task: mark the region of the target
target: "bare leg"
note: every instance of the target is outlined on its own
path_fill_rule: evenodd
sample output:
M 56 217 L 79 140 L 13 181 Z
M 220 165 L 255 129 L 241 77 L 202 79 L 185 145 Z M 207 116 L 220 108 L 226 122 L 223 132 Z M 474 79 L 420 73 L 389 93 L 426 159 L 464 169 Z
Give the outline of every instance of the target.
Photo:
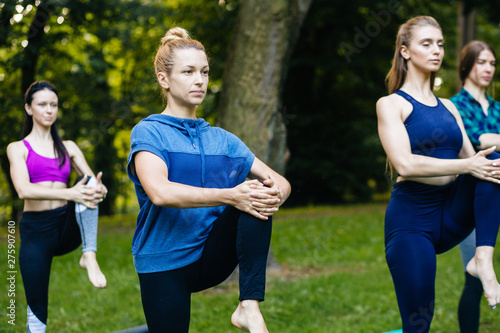
M 469 262 L 466 269 L 469 274 L 478 278 L 479 278 L 483 286 L 485 298 L 486 298 L 490 307 L 493 308 L 500 302 L 500 286 L 497 280 L 493 266 L 493 256 L 494 248 L 490 246 L 478 246 L 475 255 Z
M 94 286 L 98 288 L 102 288 L 106 287 L 107 283 L 106 279 L 104 275 L 101 271 L 96 258 L 96 252 L 92 251 L 86 251 L 85 253 L 84 251 L 80 260 L 80 266 L 85 269 L 87 269 L 88 275 L 90 281 Z
M 259 306 L 259 301 L 255 300 L 244 300 L 239 303 L 237 308 L 233 314 L 232 313 L 231 321 L 234 326 L 244 331 L 255 333 L 269 333 L 266 326 L 264 319 L 260 311 Z

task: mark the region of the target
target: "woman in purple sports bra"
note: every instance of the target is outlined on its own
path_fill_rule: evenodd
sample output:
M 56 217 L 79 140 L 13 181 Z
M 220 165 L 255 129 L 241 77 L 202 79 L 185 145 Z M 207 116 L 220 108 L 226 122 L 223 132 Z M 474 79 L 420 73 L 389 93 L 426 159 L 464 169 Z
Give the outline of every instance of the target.
M 87 270 L 90 282 L 96 287 L 103 289 L 106 285 L 106 279 L 99 267 L 96 257 L 96 249 L 98 205 L 106 196 L 107 189 L 101 182 L 101 173 L 95 176 L 87 163 L 83 154 L 73 141 L 63 140 L 59 137 L 55 124 L 58 113 L 58 96 L 56 88 L 45 80 L 32 83 L 25 95 L 25 114 L 26 118 L 23 134 L 23 140 L 10 143 L 7 148 L 11 177 L 19 197 L 25 201 L 20 224 L 21 245 L 19 255 L 19 261 L 28 307 L 28 332 L 45 332 L 47 322 L 48 290 L 51 263 L 54 256 L 62 255 L 72 251 L 82 244 L 82 255 L 79 265 Z M 80 177 L 74 186 L 66 187 L 72 167 Z

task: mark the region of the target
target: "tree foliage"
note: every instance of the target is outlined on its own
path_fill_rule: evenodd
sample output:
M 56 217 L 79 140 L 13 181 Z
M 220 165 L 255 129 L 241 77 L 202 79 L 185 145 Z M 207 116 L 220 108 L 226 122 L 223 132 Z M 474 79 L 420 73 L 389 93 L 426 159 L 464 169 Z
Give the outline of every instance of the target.
M 225 65 L 229 60 L 231 39 L 235 34 L 261 33 L 250 19 L 243 30 L 234 28 L 243 20 L 236 15 L 244 2 L 237 0 L 173 0 L 167 1 L 145 0 L 8 0 L 0 3 L 0 103 L 2 110 L 0 121 L 0 162 L 4 176 L 0 181 L 3 190 L 0 199 L 1 214 L 17 213 L 8 209 L 12 203 L 19 209 L 20 203 L 9 181 L 9 167 L 5 150 L 8 143 L 20 139 L 23 120 L 23 93 L 30 81 L 44 79 L 53 82 L 60 91 L 60 116 L 58 123 L 63 138 L 74 140 L 80 146 L 94 171 L 103 171 L 110 194 L 101 209 L 104 214 L 135 209 L 135 196 L 125 171 L 130 129 L 142 118 L 150 114 L 161 112 L 164 106 L 154 73 L 153 58 L 161 37 L 173 25 L 183 26 L 196 38 L 204 43 L 210 57 L 211 79 L 207 98 L 199 109 L 199 115 L 216 125 L 223 79 Z M 282 89 L 283 103 L 278 108 L 287 131 L 290 158 L 286 174 L 294 188 L 290 204 L 331 203 L 349 200 L 369 200 L 374 192 L 387 190 L 390 186 L 384 178 L 385 156 L 378 141 L 374 106 L 377 98 L 385 94 L 384 78 L 389 68 L 398 25 L 413 16 L 423 14 L 433 15 L 441 24 L 446 40 L 446 58 L 439 75 L 443 82 L 436 94 L 447 98 L 456 92 L 456 47 L 458 0 L 358 1 L 314 0 L 300 29 L 293 53 L 279 61 L 290 61 Z M 464 1 L 477 11 L 477 38 L 487 40 L 499 51 L 500 29 L 494 0 Z M 291 6 L 294 0 L 273 2 L 273 6 Z M 293 7 L 282 12 L 293 17 Z M 278 89 L 271 97 L 281 93 Z
M 430 15 L 436 18 L 442 27 L 446 42 L 445 61 L 438 75 L 442 82 L 435 94 L 441 97 L 450 97 L 456 93 L 456 38 L 458 1 L 429 0 L 387 1 L 361 1 L 315 0 L 303 26 L 300 39 L 292 57 L 288 79 L 285 89 L 285 104 L 289 145 L 291 156 L 286 175 L 292 182 L 295 191 L 290 199 L 291 204 L 331 203 L 370 200 L 374 193 L 388 190 L 392 184 L 388 174 L 384 174 L 386 158 L 378 138 L 375 109 L 377 99 L 388 93 L 383 83 L 393 58 L 396 33 L 399 26 L 409 18 L 419 15 Z M 489 6 L 478 8 L 478 31 L 485 29 L 498 32 L 498 22 L 487 21 L 484 14 Z M 500 40 L 491 33 L 479 33 L 477 38 L 484 38 L 492 43 Z
M 212 55 L 219 57 L 226 51 L 226 43 L 232 15 L 238 4 L 233 1 L 218 2 L 190 1 L 120 1 L 116 0 L 96 1 L 43 0 L 39 1 L 11 1 L 0 5 L 0 43 L 0 99 L 2 107 L 0 158 L 3 171 L 8 181 L 9 167 L 5 149 L 8 143 L 20 139 L 23 120 L 23 93 L 32 80 L 48 80 L 55 84 L 60 94 L 60 114 L 58 125 L 63 138 L 74 140 L 81 147 L 94 172 L 103 171 L 103 180 L 109 190 L 108 199 L 101 204 L 101 212 L 106 213 L 127 209 L 126 205 L 133 201 L 126 196 L 134 197 L 125 170 L 128 147 L 128 135 L 132 127 L 142 118 L 152 113 L 162 112 L 163 102 L 154 73 L 153 56 L 163 35 L 172 25 L 181 25 L 202 41 L 205 36 Z M 207 96 L 207 103 L 199 110 L 202 116 L 204 110 L 214 111 L 215 93 Z M 216 92 L 223 72 L 220 67 L 214 66 L 213 83 Z M 16 202 L 19 210 L 19 202 L 11 185 L 11 198 L 4 198 L 6 203 Z

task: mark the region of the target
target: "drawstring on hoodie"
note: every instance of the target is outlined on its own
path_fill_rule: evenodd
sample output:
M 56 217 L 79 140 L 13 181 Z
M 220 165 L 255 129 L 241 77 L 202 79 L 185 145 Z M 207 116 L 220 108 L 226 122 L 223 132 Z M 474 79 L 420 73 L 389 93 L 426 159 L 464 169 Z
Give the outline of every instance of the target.
M 194 121 L 194 125 L 199 141 L 199 146 L 201 158 L 201 179 L 202 187 L 205 187 L 205 172 L 206 174 L 205 168 L 206 170 L 205 163 L 205 154 L 201 138 L 201 134 L 198 123 L 197 121 Z M 182 121 L 182 123 L 188 134 L 194 149 L 196 149 L 196 147 L 194 139 L 191 133 L 191 129 L 186 121 Z

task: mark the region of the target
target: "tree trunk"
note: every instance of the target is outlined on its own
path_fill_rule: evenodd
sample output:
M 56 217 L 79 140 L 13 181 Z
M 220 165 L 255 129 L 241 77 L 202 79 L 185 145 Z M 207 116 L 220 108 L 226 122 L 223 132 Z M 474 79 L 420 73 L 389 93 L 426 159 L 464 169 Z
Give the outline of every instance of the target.
M 17 1 L 12 0 L 8 1 L 5 1 L 3 6 L 0 12 L 0 47 L 6 46 L 7 39 L 9 34 L 11 30 L 11 26 L 10 21 L 14 14 L 15 8 Z
M 219 118 L 220 126 L 239 137 L 262 161 L 281 174 L 285 172 L 286 156 L 286 113 L 282 111 L 282 92 L 293 47 L 299 35 L 301 25 L 313 0 L 246 0 L 241 2 L 236 25 L 233 34 L 228 58 L 224 72 L 221 99 L 219 105 Z M 270 251 L 267 268 L 281 269 L 279 265 Z M 229 279 L 234 279 L 236 272 Z
M 313 0 L 246 0 L 241 2 L 237 22 L 234 30 L 229 54 L 224 73 L 219 112 L 220 126 L 240 137 L 258 158 L 280 173 L 284 173 L 286 150 L 286 115 L 282 110 L 282 91 L 287 72 L 289 58 L 299 34 L 300 27 Z
M 28 34 L 28 44 L 24 50 L 22 66 L 22 75 L 21 92 L 23 96 L 25 92 L 31 84 L 31 83 L 35 81 L 35 73 L 36 67 L 42 46 L 43 46 L 43 38 L 45 34 L 45 27 L 52 12 L 54 11 L 55 7 L 54 1 L 49 0 L 47 1 L 43 1 L 38 5 L 37 10 L 29 29 Z

